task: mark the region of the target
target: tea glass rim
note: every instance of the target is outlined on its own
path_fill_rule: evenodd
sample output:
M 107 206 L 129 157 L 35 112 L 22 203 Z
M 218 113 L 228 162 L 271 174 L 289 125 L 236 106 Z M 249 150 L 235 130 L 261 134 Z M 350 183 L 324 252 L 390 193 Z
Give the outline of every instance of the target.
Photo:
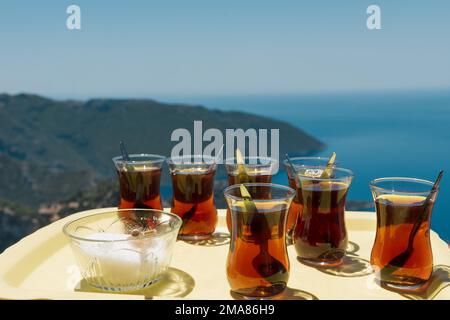
M 274 173 L 275 166 L 278 162 L 278 160 L 274 158 L 269 157 L 251 156 L 243 157 L 244 161 L 244 166 L 252 170 L 265 169 L 259 172 L 255 172 L 252 174 L 259 175 L 273 175 Z M 233 177 L 237 172 L 238 167 L 240 163 L 237 163 L 237 157 L 229 157 L 224 160 L 224 164 L 228 175 L 233 175 Z M 250 163 L 246 163 L 246 160 L 251 160 L 253 159 L 267 161 L 266 163 Z
M 116 164 L 159 164 L 165 161 L 166 157 L 161 155 L 155 154 L 142 153 L 138 153 L 136 154 L 129 154 L 130 160 L 125 160 L 122 155 L 116 156 L 112 158 L 112 161 Z M 147 160 L 133 160 L 133 158 L 150 158 Z
M 248 187 L 268 187 L 280 190 L 284 190 L 288 192 L 289 195 L 282 196 L 270 199 L 252 199 L 253 202 L 261 203 L 279 201 L 283 201 L 295 198 L 296 190 L 287 186 L 273 183 L 242 183 L 244 184 L 234 184 L 227 187 L 223 190 L 223 193 L 226 198 L 232 199 L 236 201 L 240 201 L 244 199 L 244 197 L 235 196 L 229 193 L 230 190 L 240 188 L 241 185 Z
M 261 156 L 246 156 L 241 158 L 244 159 L 244 165 L 252 166 L 266 166 L 270 165 L 270 166 L 279 161 L 276 159 L 271 157 Z M 225 159 L 224 160 L 224 164 L 226 165 L 235 166 L 233 165 L 238 165 L 237 160 L 236 162 L 237 157 L 229 157 Z M 247 160 L 254 159 L 261 159 L 269 161 L 266 163 L 245 163 L 245 160 L 249 159 Z
M 433 188 L 434 182 L 424 179 L 407 177 L 384 177 L 382 178 L 377 178 L 370 181 L 369 185 L 372 191 L 380 191 L 385 194 L 408 195 L 414 195 L 425 196 L 429 195 Z M 383 187 L 377 186 L 378 183 L 383 182 L 389 182 L 387 181 L 396 182 L 404 182 L 411 183 L 417 185 L 425 185 L 430 187 L 429 189 L 422 191 L 414 191 L 400 190 L 393 188 L 388 189 Z M 440 188 L 438 188 L 433 192 L 438 192 Z
M 158 238 L 173 232 L 182 225 L 182 219 L 178 215 L 160 210 L 154 209 L 116 209 L 114 210 L 110 210 L 103 212 L 91 214 L 81 217 L 75 219 L 68 222 L 64 224 L 63 229 L 63 234 L 67 236 L 68 238 L 73 239 L 80 241 L 96 243 L 112 243 L 132 241 L 141 240 L 145 240 L 154 238 Z M 68 230 L 70 226 L 84 219 L 104 215 L 108 215 L 112 213 L 129 212 L 127 211 L 155 212 L 164 214 L 169 216 L 175 218 L 176 223 L 174 227 L 169 230 L 159 233 L 150 233 L 143 238 L 135 239 L 131 238 L 127 239 L 116 239 L 112 240 L 96 239 L 91 239 L 76 235 L 72 232 Z
M 293 166 L 295 167 L 310 166 L 314 166 L 314 164 L 302 163 L 294 163 L 297 161 L 323 161 L 324 163 L 328 163 L 329 159 L 329 157 L 315 156 L 308 156 L 302 157 L 304 156 L 300 156 L 296 157 L 290 157 L 289 159 Z M 291 169 L 290 163 L 286 158 L 282 161 L 286 168 Z M 335 166 L 339 165 L 340 162 L 336 160 L 334 163 L 334 167 Z M 320 163 L 315 165 L 320 166 Z
M 296 177 L 296 178 L 301 179 L 307 180 L 322 181 L 340 181 L 344 180 L 351 179 L 354 177 L 354 172 L 351 170 L 346 168 L 333 166 L 333 171 L 342 172 L 340 173 L 345 173 L 347 174 L 339 177 L 327 177 L 323 178 L 319 177 L 313 177 L 302 174 L 297 172 Z M 302 168 L 315 169 L 321 169 L 325 170 L 326 166 L 325 165 L 321 166 L 320 165 L 316 166 L 310 165 L 303 165 Z
M 300 166 L 303 164 L 294 164 L 293 162 L 300 160 L 321 160 L 328 161 L 329 159 L 329 157 L 315 156 L 299 156 L 297 157 L 289 157 L 289 159 L 294 165 L 298 165 Z M 285 165 L 289 165 L 289 163 L 287 159 L 284 159 L 283 162 Z
M 176 165 L 174 166 L 183 165 L 210 165 L 217 164 L 217 160 L 216 157 L 199 154 L 188 154 L 190 155 L 178 156 L 166 158 L 166 162 L 170 165 Z M 185 163 L 181 162 L 175 162 L 174 160 L 192 159 L 196 159 L 198 158 L 202 160 L 200 161 L 194 161 Z

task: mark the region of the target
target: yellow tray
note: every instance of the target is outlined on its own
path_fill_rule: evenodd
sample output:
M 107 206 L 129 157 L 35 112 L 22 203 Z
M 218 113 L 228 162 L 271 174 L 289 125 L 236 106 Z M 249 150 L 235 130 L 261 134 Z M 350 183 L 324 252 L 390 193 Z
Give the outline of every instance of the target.
M 195 299 L 232 299 L 225 272 L 225 266 L 228 247 L 224 215 L 226 210 L 219 210 L 219 225 L 217 229 L 218 234 L 213 240 L 196 245 L 178 241 L 175 247 L 171 267 L 160 282 L 141 291 L 130 294 L 116 294 L 99 292 L 91 288 L 82 280 L 67 240 L 62 232 L 63 225 L 70 220 L 87 215 L 112 209 L 92 210 L 78 213 L 49 225 L 26 237 L 0 255 L 0 298 L 9 299 L 176 299 L 180 298 Z M 431 232 L 431 237 L 435 268 L 434 276 L 428 290 L 422 295 L 403 295 L 380 288 L 375 282 L 368 260 L 373 242 L 376 222 L 375 214 L 364 212 L 346 212 L 346 220 L 350 243 L 349 248 L 350 253 L 344 266 L 336 269 L 317 269 L 303 265 L 297 261 L 294 246 L 289 246 L 288 250 L 291 264 L 288 288 L 281 298 L 288 299 L 450 299 L 450 251 L 447 245 L 435 232 Z

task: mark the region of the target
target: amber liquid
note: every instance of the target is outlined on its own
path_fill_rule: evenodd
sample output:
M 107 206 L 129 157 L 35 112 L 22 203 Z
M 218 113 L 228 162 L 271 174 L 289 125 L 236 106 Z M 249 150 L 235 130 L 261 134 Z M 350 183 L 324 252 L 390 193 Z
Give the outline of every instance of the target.
M 247 174 L 244 180 L 240 177 L 237 173 L 228 173 L 228 184 L 229 186 L 237 184 L 248 183 L 271 183 L 272 176 L 268 174 Z M 269 188 L 248 187 L 249 191 L 258 199 L 270 199 L 270 192 Z M 230 211 L 231 210 L 227 209 L 226 217 L 226 221 L 229 232 L 231 232 L 231 216 Z
M 294 230 L 298 217 L 301 213 L 303 207 L 300 203 L 297 192 L 293 200 L 289 209 L 286 226 L 288 240 L 293 238 Z M 290 187 L 295 190 L 297 189 L 296 185 L 295 178 L 289 176 L 288 178 L 289 184 Z
M 403 287 L 420 288 L 431 276 L 433 268 L 433 260 L 430 239 L 430 226 L 429 224 L 432 205 L 424 206 L 425 197 L 419 196 L 395 195 L 381 195 L 375 200 L 377 215 L 377 230 L 375 242 L 371 254 L 371 262 L 382 285 Z M 413 241 L 413 249 L 405 263 L 402 265 L 395 265 L 389 264 L 393 259 L 407 250 L 410 234 L 414 225 L 419 219 L 423 219 Z
M 173 189 L 173 196 L 171 212 L 181 217 L 183 222 L 179 235 L 179 238 L 197 240 L 209 238 L 215 230 L 217 222 L 217 211 L 214 201 L 214 179 L 215 171 L 194 171 L 190 168 L 185 170 L 180 170 L 171 174 Z
M 294 245 L 300 260 L 307 264 L 311 264 L 317 266 L 332 266 L 341 264 L 344 256 L 348 241 L 348 238 L 344 220 L 345 202 L 348 189 L 348 185 L 337 182 L 313 182 L 303 183 L 302 187 L 297 189 L 299 201 L 303 207 L 303 211 L 298 217 L 294 232 Z
M 275 295 L 280 293 L 285 289 L 289 276 L 289 262 L 286 247 L 285 229 L 284 226 L 288 207 L 280 205 L 271 209 L 264 210 L 258 209 L 258 214 L 252 214 L 233 208 L 232 237 L 227 260 L 227 276 L 232 291 L 247 297 L 266 297 Z
M 119 209 L 129 209 L 133 208 L 162 210 L 162 204 L 160 194 L 160 186 L 161 168 L 145 168 L 133 167 L 132 170 L 118 170 L 117 173 L 119 178 L 120 190 L 120 200 Z

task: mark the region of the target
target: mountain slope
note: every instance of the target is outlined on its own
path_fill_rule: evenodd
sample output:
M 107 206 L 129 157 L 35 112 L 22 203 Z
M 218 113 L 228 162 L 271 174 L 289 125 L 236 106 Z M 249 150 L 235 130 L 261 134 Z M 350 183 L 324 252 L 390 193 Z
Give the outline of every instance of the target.
M 142 152 L 169 155 L 175 143 L 170 141 L 170 135 L 174 129 L 185 128 L 192 132 L 194 120 L 203 120 L 203 130 L 210 128 L 217 128 L 224 132 L 228 128 L 256 128 L 280 128 L 280 154 L 291 152 L 298 154 L 309 154 L 322 148 L 324 144 L 300 130 L 286 123 L 254 115 L 236 112 L 225 112 L 207 109 L 201 106 L 171 105 L 149 100 L 125 100 L 97 99 L 86 101 L 58 101 L 35 95 L 25 94 L 14 95 L 0 94 L 0 198 L 35 206 L 40 203 L 66 199 L 81 189 L 91 186 L 95 180 L 114 176 L 114 171 L 111 158 L 118 154 L 118 141 L 125 141 L 130 152 Z

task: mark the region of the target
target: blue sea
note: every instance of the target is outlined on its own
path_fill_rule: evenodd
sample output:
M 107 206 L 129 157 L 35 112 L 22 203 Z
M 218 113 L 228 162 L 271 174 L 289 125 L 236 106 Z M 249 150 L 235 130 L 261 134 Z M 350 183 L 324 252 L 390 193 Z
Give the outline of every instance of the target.
M 441 185 L 441 190 L 432 216 L 432 228 L 445 240 L 450 241 L 450 91 L 412 92 L 393 92 L 341 94 L 223 96 L 208 96 L 165 98 L 164 101 L 200 104 L 213 109 L 243 111 L 286 121 L 324 142 L 328 148 L 317 155 L 328 156 L 334 150 L 341 165 L 354 171 L 355 177 L 350 190 L 349 199 L 372 201 L 368 184 L 373 178 L 392 176 L 403 176 L 434 180 L 440 169 L 446 170 Z M 278 183 L 287 183 L 285 173 L 281 172 L 273 180 Z

